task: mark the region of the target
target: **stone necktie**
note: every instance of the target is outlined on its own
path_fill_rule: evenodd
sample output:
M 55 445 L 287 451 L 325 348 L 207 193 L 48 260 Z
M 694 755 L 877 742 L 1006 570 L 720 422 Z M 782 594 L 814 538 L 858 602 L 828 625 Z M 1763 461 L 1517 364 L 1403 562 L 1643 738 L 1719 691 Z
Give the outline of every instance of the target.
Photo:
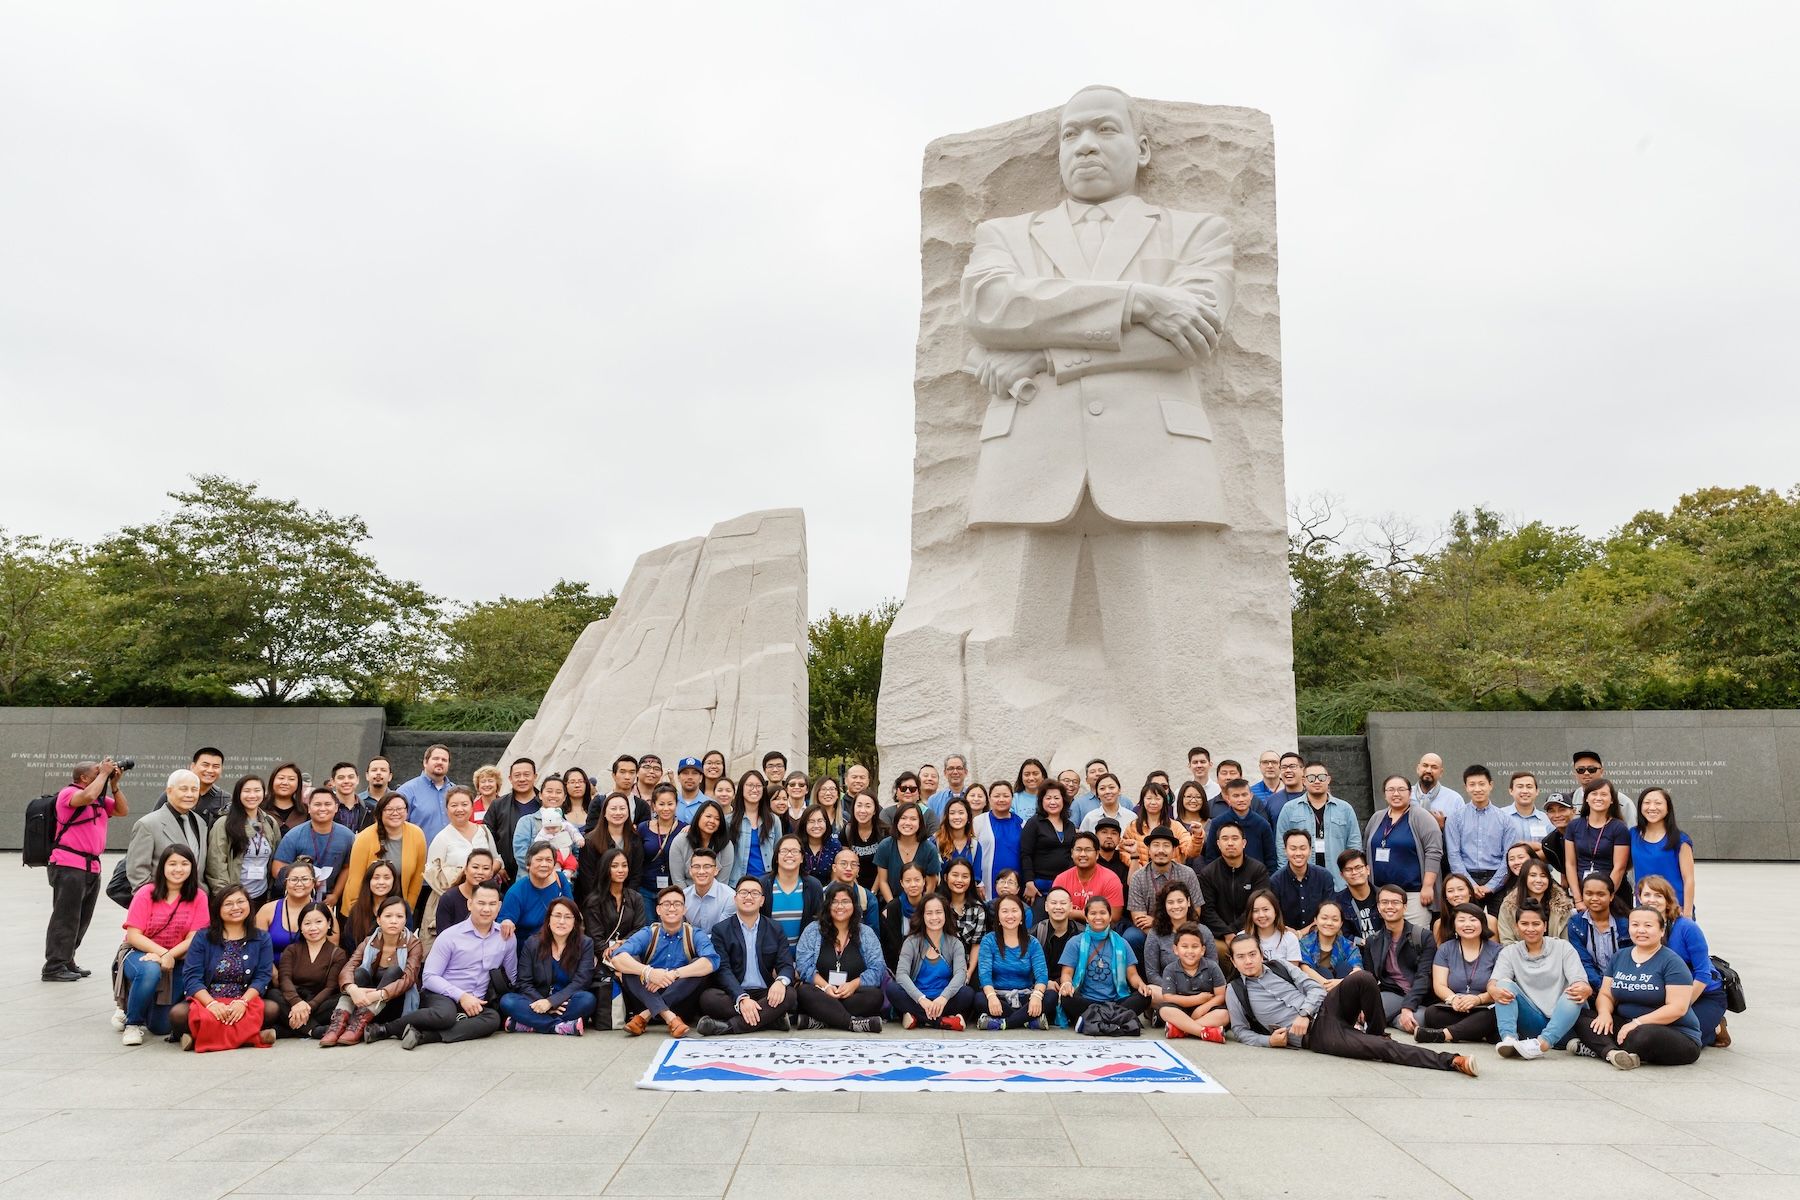
M 1097 205 L 1089 208 L 1076 230 L 1078 242 L 1090 269 L 1095 267 L 1105 238 L 1107 215 L 1104 209 Z

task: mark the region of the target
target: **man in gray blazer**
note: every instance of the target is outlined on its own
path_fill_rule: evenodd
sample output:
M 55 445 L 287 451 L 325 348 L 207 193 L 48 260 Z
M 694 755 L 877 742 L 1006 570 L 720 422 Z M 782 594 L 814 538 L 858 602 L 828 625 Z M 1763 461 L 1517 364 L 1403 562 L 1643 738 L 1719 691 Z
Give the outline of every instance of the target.
M 200 778 L 193 772 L 182 768 L 170 774 L 166 789 L 167 804 L 140 818 L 132 828 L 126 856 L 127 879 L 134 890 L 151 881 L 155 865 L 163 850 L 172 844 L 183 844 L 193 852 L 197 870 L 204 870 L 207 841 L 207 826 L 196 810 L 201 793 Z

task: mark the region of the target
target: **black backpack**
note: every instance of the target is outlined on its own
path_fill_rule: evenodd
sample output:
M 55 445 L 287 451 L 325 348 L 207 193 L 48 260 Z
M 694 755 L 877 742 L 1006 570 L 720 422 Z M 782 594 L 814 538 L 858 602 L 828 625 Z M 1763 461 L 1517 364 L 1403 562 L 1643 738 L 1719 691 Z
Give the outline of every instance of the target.
M 1240 975 L 1234 975 L 1231 986 L 1245 1014 L 1246 1022 L 1254 1032 L 1266 1037 L 1272 1032 L 1260 1022 L 1256 1016 L 1249 998 L 1247 981 Z M 1297 987 L 1301 987 L 1299 980 L 1288 965 L 1276 959 L 1267 959 L 1265 963 L 1265 969 L 1273 971 L 1276 975 Z
M 1124 1004 L 1115 1002 L 1097 1002 L 1090 1005 L 1082 1014 L 1077 1023 L 1077 1031 L 1083 1035 L 1103 1037 L 1140 1037 L 1141 1028 L 1138 1014 Z
M 47 867 L 52 851 L 59 848 L 87 860 L 90 866 L 99 864 L 98 856 L 60 846 L 69 829 L 96 819 L 105 812 L 102 806 L 89 805 L 73 814 L 68 822 L 58 824 L 55 813 L 57 794 L 46 794 L 32 801 L 26 806 L 22 847 L 22 864 L 28 867 Z

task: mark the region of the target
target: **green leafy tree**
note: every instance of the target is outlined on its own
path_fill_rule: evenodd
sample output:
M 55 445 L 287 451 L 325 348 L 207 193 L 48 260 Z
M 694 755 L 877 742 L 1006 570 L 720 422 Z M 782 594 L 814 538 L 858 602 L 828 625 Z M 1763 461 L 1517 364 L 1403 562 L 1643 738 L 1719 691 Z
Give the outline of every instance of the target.
M 513 697 L 541 698 L 585 627 L 611 613 L 616 600 L 614 593 L 593 593 L 587 583 L 560 580 L 545 595 L 527 599 L 502 598 L 472 605 L 451 621 L 445 629 L 448 651 L 443 667 L 448 693 L 464 701 L 484 701 Z
M 82 549 L 76 543 L 27 535 L 15 536 L 0 528 L 0 702 L 60 701 L 86 675 L 89 659 L 93 600 Z
M 1707 536 L 1699 540 L 1700 569 L 1694 586 L 1685 593 L 1679 605 L 1681 627 L 1687 632 L 1681 652 L 1689 667 L 1698 672 L 1722 672 L 1753 689 L 1765 706 L 1784 705 L 1800 699 L 1800 623 L 1795 614 L 1796 597 L 1800 597 L 1800 487 L 1785 496 L 1748 488 L 1723 505 L 1707 505 Z M 1684 508 L 1693 497 L 1684 497 L 1675 514 L 1678 521 L 1700 505 Z
M 361 548 L 369 533 L 361 517 L 337 515 L 262 495 L 256 485 L 203 474 L 190 490 L 171 493 L 177 509 L 154 522 L 126 528 L 102 542 L 91 560 L 109 640 L 104 668 L 122 690 L 194 697 L 248 695 L 269 703 L 310 696 L 374 696 L 384 681 L 407 671 L 406 659 L 426 651 L 438 604 L 414 582 L 393 579 Z
M 845 615 L 834 609 L 810 624 L 808 664 L 809 692 L 809 743 L 815 771 L 831 769 L 854 760 L 877 769 L 876 728 L 876 701 L 879 694 L 885 638 L 899 607 L 897 602 L 888 599 L 870 610 Z

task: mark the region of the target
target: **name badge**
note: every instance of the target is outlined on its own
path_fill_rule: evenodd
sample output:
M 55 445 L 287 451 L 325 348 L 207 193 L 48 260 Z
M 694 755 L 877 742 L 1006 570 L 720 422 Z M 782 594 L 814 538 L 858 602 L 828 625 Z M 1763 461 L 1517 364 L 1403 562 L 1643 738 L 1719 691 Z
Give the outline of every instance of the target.
M 828 983 L 832 986 L 840 986 L 846 984 L 848 980 L 847 973 L 842 970 L 829 972 L 827 977 Z
M 1377 847 L 1375 850 L 1375 861 L 1378 863 L 1386 863 L 1390 861 L 1390 852 L 1388 848 L 1384 847 Z
M 656 877 L 658 888 L 664 888 L 670 886 L 670 877 L 666 874 L 660 874 Z

